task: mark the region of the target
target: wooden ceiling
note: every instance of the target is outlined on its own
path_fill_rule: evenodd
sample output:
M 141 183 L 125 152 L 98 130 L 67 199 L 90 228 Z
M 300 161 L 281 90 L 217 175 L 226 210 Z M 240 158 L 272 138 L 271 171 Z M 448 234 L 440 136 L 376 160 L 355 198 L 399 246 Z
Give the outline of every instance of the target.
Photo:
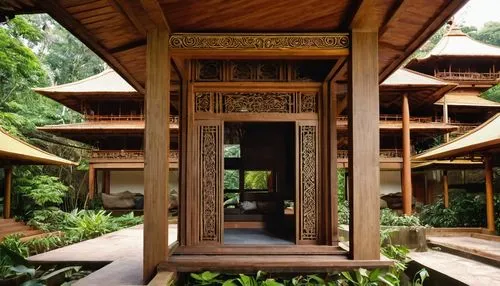
M 5 0 L 0 7 L 0 16 L 24 13 L 45 11 L 99 55 L 141 93 L 144 93 L 146 78 L 146 36 L 147 30 L 159 25 L 176 32 L 330 32 L 347 32 L 351 28 L 367 27 L 379 30 L 379 73 L 381 82 L 404 62 L 403 61 L 421 45 L 456 11 L 468 0 L 339 0 L 335 1 L 311 0 L 143 0 L 45 0 L 41 1 L 23 0 Z

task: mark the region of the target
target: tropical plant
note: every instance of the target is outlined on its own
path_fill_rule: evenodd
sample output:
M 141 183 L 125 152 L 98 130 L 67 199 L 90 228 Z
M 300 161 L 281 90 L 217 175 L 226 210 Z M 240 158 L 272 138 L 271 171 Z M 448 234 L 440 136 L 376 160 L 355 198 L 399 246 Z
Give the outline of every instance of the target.
M 389 208 L 385 208 L 380 210 L 380 225 L 387 226 L 421 226 L 420 221 L 418 216 L 410 215 L 399 215 L 395 212 Z
M 110 232 L 114 231 L 118 229 L 118 225 L 112 220 L 111 214 L 103 210 L 98 211 L 90 210 L 81 210 L 75 209 L 69 214 L 66 228 L 66 232 L 69 236 L 77 241 L 94 238 Z

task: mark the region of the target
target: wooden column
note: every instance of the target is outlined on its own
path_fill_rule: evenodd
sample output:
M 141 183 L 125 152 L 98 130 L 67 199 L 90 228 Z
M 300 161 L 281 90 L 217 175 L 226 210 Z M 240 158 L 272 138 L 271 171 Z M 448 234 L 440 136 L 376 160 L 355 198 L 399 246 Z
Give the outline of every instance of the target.
M 12 167 L 5 167 L 4 170 L 4 203 L 3 214 L 5 219 L 7 219 L 11 217 L 11 203 L 12 175 Z
M 410 132 L 410 112 L 409 108 L 408 95 L 404 93 L 402 100 L 402 147 L 403 151 L 402 186 L 403 212 L 404 214 L 409 215 L 412 213 L 412 192 L 411 169 L 411 155 Z
M 110 174 L 110 170 L 103 170 L 102 184 L 103 186 L 103 193 L 108 194 L 110 194 L 110 185 L 111 181 Z
M 352 44 L 349 64 L 350 72 L 348 109 L 349 113 L 349 159 L 350 229 L 350 255 L 353 260 L 365 260 L 380 259 L 379 222 L 380 193 L 379 186 L 380 182 L 379 165 L 379 98 L 378 63 L 378 32 L 369 32 L 352 30 Z
M 169 136 L 170 86 L 170 62 L 168 42 L 169 38 L 168 31 L 163 29 L 155 29 L 147 32 L 147 51 L 146 55 L 147 67 L 147 78 L 145 104 L 145 131 L 144 135 L 145 145 L 144 188 L 144 249 L 143 274 L 144 281 L 150 280 L 155 273 L 157 265 L 168 259 L 168 207 L 169 193 L 168 186 L 169 164 L 169 150 L 170 140 Z
M 88 192 L 89 190 L 88 197 L 89 199 L 93 199 L 94 198 L 95 188 L 95 182 L 96 172 L 93 165 L 91 164 L 89 165 L 88 176 Z
M 448 177 L 447 170 L 444 170 L 443 173 L 443 197 L 445 209 L 449 207 L 449 201 L 448 184 Z
M 486 197 L 486 207 L 487 225 L 487 229 L 492 232 L 496 231 L 495 230 L 494 207 L 493 183 L 493 170 L 492 159 L 490 155 L 486 155 L 484 158 L 485 175 Z
M 448 111 L 448 107 L 446 98 L 446 94 L 443 99 L 443 119 L 442 119 L 445 124 L 449 123 Z M 448 142 L 450 138 L 449 135 L 449 133 L 446 133 L 444 137 L 444 142 Z

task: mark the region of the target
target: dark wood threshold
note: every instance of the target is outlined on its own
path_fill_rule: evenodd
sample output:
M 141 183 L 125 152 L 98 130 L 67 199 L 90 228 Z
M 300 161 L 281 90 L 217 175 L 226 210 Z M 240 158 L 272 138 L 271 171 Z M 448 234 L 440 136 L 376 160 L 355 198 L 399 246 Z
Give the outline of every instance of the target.
M 368 269 L 373 268 L 383 268 L 391 266 L 394 263 L 390 260 L 352 260 L 348 259 L 347 255 L 312 255 L 307 255 L 175 255 L 171 256 L 167 262 L 161 263 L 158 267 L 158 271 L 187 272 L 215 271 L 227 273 L 253 273 L 260 270 L 268 272 L 281 273 L 321 273 L 346 270 L 363 267 Z
M 214 246 L 178 246 L 173 255 L 266 255 L 270 254 L 275 255 L 341 255 L 346 255 L 348 252 L 338 246 L 316 245 L 252 245 L 236 245 Z

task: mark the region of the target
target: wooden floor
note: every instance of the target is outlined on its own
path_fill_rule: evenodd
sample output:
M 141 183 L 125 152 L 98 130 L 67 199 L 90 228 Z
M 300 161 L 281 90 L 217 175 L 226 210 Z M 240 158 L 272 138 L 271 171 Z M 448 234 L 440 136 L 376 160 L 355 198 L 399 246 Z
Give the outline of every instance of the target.
M 20 221 L 15 221 L 15 219 L 0 219 L 0 241 L 7 236 L 15 234 L 19 234 L 21 236 L 21 240 L 24 241 L 49 235 L 59 235 L 59 233 L 57 232 L 50 233 L 46 233 L 40 230 L 34 228 L 25 224 L 24 222 Z

